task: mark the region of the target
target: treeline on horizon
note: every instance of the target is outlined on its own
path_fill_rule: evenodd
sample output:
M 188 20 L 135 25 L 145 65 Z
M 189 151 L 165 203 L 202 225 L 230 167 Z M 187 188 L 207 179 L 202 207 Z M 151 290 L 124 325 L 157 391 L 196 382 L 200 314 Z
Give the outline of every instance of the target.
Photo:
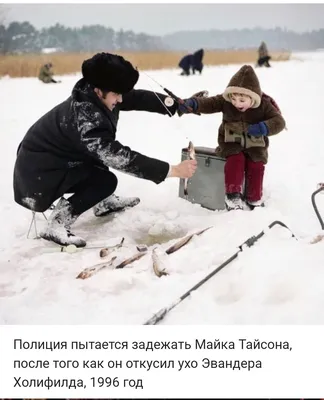
M 8 26 L 0 25 L 0 54 L 42 53 L 46 49 L 54 49 L 58 52 L 87 52 L 110 51 L 191 51 L 201 48 L 215 50 L 253 49 L 258 47 L 261 41 L 265 41 L 270 51 L 291 50 L 313 50 L 324 48 L 324 29 L 316 30 L 309 32 L 299 33 L 280 28 L 270 29 L 255 28 L 249 29 L 216 30 L 176 32 L 172 34 L 161 36 L 150 35 L 143 33 L 136 33 L 131 30 L 116 30 L 100 25 L 91 25 L 78 28 L 72 28 L 59 24 L 37 30 L 32 24 L 26 22 L 11 22 Z

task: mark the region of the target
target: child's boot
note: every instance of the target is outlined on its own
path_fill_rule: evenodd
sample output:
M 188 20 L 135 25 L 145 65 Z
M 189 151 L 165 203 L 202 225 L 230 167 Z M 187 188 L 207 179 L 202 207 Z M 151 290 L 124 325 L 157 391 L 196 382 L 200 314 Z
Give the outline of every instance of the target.
M 257 201 L 250 201 L 246 200 L 246 203 L 251 210 L 254 210 L 254 208 L 259 207 L 264 207 L 265 205 L 264 203 L 261 199 Z
M 243 210 L 243 204 L 242 197 L 241 193 L 227 193 L 225 197 L 225 202 L 226 208 L 228 211 L 235 210 Z

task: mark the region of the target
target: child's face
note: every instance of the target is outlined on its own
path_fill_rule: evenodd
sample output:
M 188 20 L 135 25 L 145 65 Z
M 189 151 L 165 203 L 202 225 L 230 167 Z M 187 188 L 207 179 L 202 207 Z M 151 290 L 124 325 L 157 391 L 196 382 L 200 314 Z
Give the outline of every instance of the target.
M 242 94 L 231 94 L 230 98 L 233 105 L 235 107 L 241 112 L 245 112 L 247 109 L 251 108 L 252 104 L 252 98 L 246 95 Z

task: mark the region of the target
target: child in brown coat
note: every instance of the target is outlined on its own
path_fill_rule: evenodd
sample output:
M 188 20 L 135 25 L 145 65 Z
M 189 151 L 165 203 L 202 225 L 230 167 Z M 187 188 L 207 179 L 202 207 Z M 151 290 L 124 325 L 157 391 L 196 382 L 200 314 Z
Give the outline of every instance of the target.
M 243 209 L 243 198 L 251 209 L 262 204 L 263 180 L 265 165 L 268 159 L 269 136 L 277 134 L 285 128 L 285 122 L 278 107 L 272 98 L 262 93 L 258 79 L 252 67 L 245 64 L 231 79 L 223 94 L 206 98 L 202 97 L 194 97 L 187 99 L 179 109 L 179 114 L 188 113 L 188 106 L 196 113 L 207 114 L 223 112 L 223 120 L 218 131 L 218 146 L 215 153 L 219 156 L 226 158 L 225 169 L 225 203 L 228 210 Z

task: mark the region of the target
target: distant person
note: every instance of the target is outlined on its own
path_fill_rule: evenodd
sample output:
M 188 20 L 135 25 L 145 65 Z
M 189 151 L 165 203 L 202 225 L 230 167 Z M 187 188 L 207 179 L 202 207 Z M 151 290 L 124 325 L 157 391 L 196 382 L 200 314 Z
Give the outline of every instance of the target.
M 263 66 L 267 67 L 271 67 L 271 65 L 269 63 L 270 58 L 271 60 L 271 56 L 269 56 L 268 50 L 266 45 L 264 41 L 262 41 L 258 49 L 258 55 L 257 66 L 261 67 Z
M 71 232 L 71 226 L 81 214 L 92 208 L 95 216 L 100 217 L 135 206 L 141 201 L 138 197 L 119 197 L 114 194 L 118 184 L 118 178 L 109 168 L 120 171 L 135 177 L 148 180 L 158 184 L 171 177 L 184 178 L 191 178 L 197 168 L 197 160 L 185 160 L 176 165 L 144 155 L 119 142 L 117 138 L 117 128 L 120 111 L 144 111 L 173 116 L 178 110 L 178 104 L 165 95 L 150 91 L 133 89 L 139 78 L 139 72 L 123 57 L 108 53 L 99 53 L 82 63 L 82 78 L 75 84 L 70 97 L 46 113 L 31 126 L 19 146 L 14 171 L 14 199 L 19 205 L 36 212 L 43 212 L 49 209 L 52 203 L 59 199 L 48 220 L 48 226 L 39 236 L 64 246 L 72 244 L 78 247 L 84 247 L 87 241 Z M 142 128 L 129 125 L 128 129 L 134 132 Z M 154 136 L 154 126 L 146 134 Z
M 202 62 L 204 55 L 204 51 L 205 50 L 201 49 L 192 54 L 191 63 L 192 72 L 194 75 L 197 70 L 201 75 L 203 68 L 203 62 Z
M 47 63 L 41 67 L 38 78 L 43 82 L 46 83 L 59 83 L 60 81 L 55 80 L 53 77 L 54 74 L 52 70 L 53 64 L 51 63 Z
M 200 49 L 193 54 L 189 54 L 183 57 L 180 61 L 178 65 L 182 70 L 181 75 L 189 76 L 190 75 L 190 71 L 192 71 L 192 75 L 193 73 L 194 75 L 197 70 L 201 75 L 203 68 L 203 62 L 202 62 L 204 55 L 204 49 Z
M 192 59 L 193 55 L 192 54 L 188 54 L 181 59 L 178 65 L 182 70 L 181 74 L 179 75 L 185 76 L 189 76 L 190 74 L 190 70 L 192 67 Z

